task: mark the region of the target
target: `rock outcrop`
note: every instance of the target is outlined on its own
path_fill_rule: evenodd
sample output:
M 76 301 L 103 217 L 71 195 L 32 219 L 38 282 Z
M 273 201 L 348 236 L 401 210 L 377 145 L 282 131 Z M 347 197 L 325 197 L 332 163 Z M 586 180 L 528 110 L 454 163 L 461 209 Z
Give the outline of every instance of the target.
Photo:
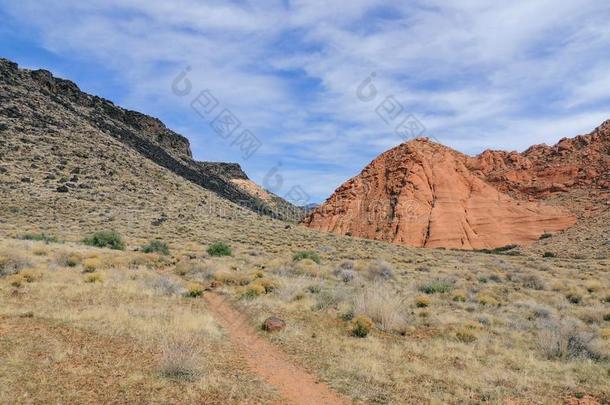
M 532 163 L 519 154 L 482 154 L 477 160 L 426 139 L 419 139 L 402 144 L 382 154 L 366 167 L 361 173 L 344 184 L 320 207 L 313 211 L 303 223 L 314 229 L 420 247 L 439 247 L 465 249 L 495 248 L 511 244 L 527 244 L 538 240 L 541 234 L 566 229 L 575 223 L 575 216 L 564 209 L 548 206 L 536 201 L 518 200 L 499 190 L 474 173 L 473 165 L 480 161 L 478 170 L 484 174 L 484 163 L 490 167 L 518 167 L 525 171 Z
M 610 119 L 601 125 L 588 135 L 580 135 L 573 138 L 563 138 L 555 146 L 539 145 L 534 145 L 522 153 L 487 150 L 479 155 L 468 159 L 467 166 L 477 175 L 501 190 L 512 192 L 522 197 L 544 198 L 553 193 L 565 192 L 574 187 L 584 187 L 592 189 L 605 190 L 610 189 Z

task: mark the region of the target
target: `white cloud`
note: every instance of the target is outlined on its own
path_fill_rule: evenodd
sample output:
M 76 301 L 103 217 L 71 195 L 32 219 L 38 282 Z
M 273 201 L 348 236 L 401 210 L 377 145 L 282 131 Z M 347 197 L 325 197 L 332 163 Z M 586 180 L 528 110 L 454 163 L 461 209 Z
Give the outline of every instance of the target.
M 359 171 L 371 158 L 403 140 L 375 114 L 375 105 L 391 94 L 425 123 L 428 133 L 462 151 L 473 153 L 489 147 L 522 149 L 535 142 L 553 143 L 561 137 L 586 132 L 610 116 L 610 101 L 606 91 L 610 83 L 606 60 L 610 47 L 610 7 L 606 1 L 560 2 L 545 0 L 500 3 L 480 0 L 430 1 L 424 5 L 416 1 L 356 0 L 340 4 L 308 0 L 249 2 L 181 0 L 170 2 L 144 0 L 68 1 L 58 2 L 25 0 L 0 6 L 36 35 L 34 41 L 64 58 L 97 60 L 128 84 L 121 102 L 132 108 L 170 116 L 192 138 L 199 158 L 231 157 L 230 146 L 213 137 L 206 123 L 195 120 L 186 100 L 171 95 L 168 84 L 183 66 L 192 66 L 191 79 L 197 89 L 207 88 L 266 143 L 259 154 L 243 165 L 257 179 L 281 158 L 290 181 L 310 189 L 315 199 L 323 199 L 341 182 Z M 374 82 L 379 94 L 375 102 L 363 103 L 355 97 L 356 88 L 372 71 L 377 74 Z M 333 173 L 324 175 L 320 167 Z

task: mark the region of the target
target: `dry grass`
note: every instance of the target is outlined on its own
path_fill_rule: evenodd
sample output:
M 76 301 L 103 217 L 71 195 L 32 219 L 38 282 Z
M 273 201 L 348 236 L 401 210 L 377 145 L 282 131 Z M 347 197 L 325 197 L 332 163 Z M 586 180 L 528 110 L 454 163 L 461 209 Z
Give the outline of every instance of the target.
M 239 357 L 225 340 L 217 324 L 208 314 L 202 301 L 182 297 L 185 282 L 169 274 L 161 274 L 151 268 L 105 267 L 83 276 L 82 267 L 61 266 L 57 264 L 67 252 L 84 257 L 98 257 L 102 263 L 130 262 L 130 253 L 114 253 L 72 245 L 48 246 L 47 256 L 31 256 L 38 243 L 0 240 L 0 249 L 5 249 L 28 259 L 32 269 L 25 269 L 15 276 L 35 276 L 33 282 L 24 282 L 18 287 L 11 286 L 8 276 L 0 279 L 0 376 L 0 403 L 21 403 L 25 397 L 36 403 L 81 402 L 103 403 L 120 402 L 149 403 L 220 403 L 272 402 L 277 398 L 269 387 L 244 369 Z M 103 275 L 104 283 L 84 283 L 82 277 Z
M 124 381 L 123 392 L 140 393 L 130 402 L 152 402 L 145 392 L 155 392 L 154 400 L 193 402 L 193 398 L 203 398 L 208 402 L 263 402 L 275 398 L 268 388 L 240 369 L 239 357 L 233 354 L 199 300 L 185 297 L 189 281 L 205 288 L 219 276 L 223 291 L 231 295 L 257 326 L 268 315 L 280 315 L 289 326 L 272 340 L 342 393 L 369 403 L 442 403 L 503 402 L 508 398 L 525 403 L 558 403 L 566 396 L 580 391 L 609 402 L 608 360 L 566 356 L 549 358 L 540 345 L 541 320 L 575 319 L 585 326 L 580 330 L 593 336 L 592 345 L 603 354 L 610 351 L 605 314 L 610 312 L 610 268 L 607 233 L 584 234 L 581 227 L 543 240 L 530 249 L 521 249 L 525 257 L 431 249 L 414 249 L 355 238 L 333 236 L 258 216 L 237 207 L 155 165 L 114 140 L 92 143 L 85 127 L 51 136 L 23 132 L 22 138 L 31 138 L 35 152 L 22 147 L 20 138 L 10 138 L 1 147 L 9 170 L 0 183 L 0 238 L 0 263 L 18 263 L 6 266 L 12 274 L 27 269 L 42 269 L 42 279 L 29 284 L 21 278 L 0 277 L 0 315 L 21 327 L 10 346 L 23 348 L 4 376 L 1 401 L 10 403 L 19 394 L 4 387 L 26 386 L 40 402 L 62 402 L 50 397 L 50 386 L 74 387 L 66 371 L 81 358 L 43 369 L 48 374 L 38 388 L 24 383 L 24 379 L 37 381 L 40 376 L 31 366 L 44 347 L 34 347 L 37 333 L 55 337 L 57 323 L 93 335 L 90 339 L 110 348 L 103 371 L 90 373 L 88 377 L 109 377 L 116 368 L 143 376 L 136 385 Z M 200 378 L 191 382 L 166 379 L 158 372 L 164 332 L 174 324 L 198 337 L 204 362 Z M 357 339 L 350 332 L 355 299 L 363 296 L 373 281 L 387 285 L 378 293 L 396 296 L 370 300 L 381 303 L 375 325 L 365 339 Z M 72 244 L 101 229 L 113 229 L 124 236 L 126 252 L 91 249 Z M 82 178 L 89 177 L 92 187 L 59 195 L 44 179 L 49 172 L 66 177 L 79 166 Z M 171 248 L 169 257 L 131 252 L 153 239 L 167 240 Z M 94 258 L 102 262 L 92 274 L 101 273 L 104 283 L 83 283 L 86 260 Z M 205 249 L 217 240 L 229 242 L 233 256 L 210 258 Z M 8 240 L 26 233 L 54 235 L 66 244 Z M 79 337 L 72 341 L 58 339 L 58 351 L 67 353 L 87 339 Z M 320 257 L 320 265 L 309 259 L 293 262 L 294 253 L 314 250 Z M 72 152 L 64 165 L 50 150 L 70 144 Z M 264 292 L 255 284 L 259 274 L 277 284 L 277 288 Z M 80 389 L 71 402 L 93 402 Z M 112 363 L 131 350 L 137 355 L 123 356 L 135 365 L 133 370 L 124 362 Z M 113 176 L 101 169 L 99 162 L 113 162 Z M 394 327 L 396 313 L 407 319 L 405 326 Z M 559 253 L 559 258 L 542 259 L 544 250 Z M 430 297 L 425 306 L 418 306 L 418 295 Z M 248 287 L 261 293 L 244 298 Z M 39 157 L 36 167 L 31 166 L 32 152 Z M 22 176 L 32 177 L 33 183 L 20 183 Z M 153 225 L 162 213 L 166 219 L 161 225 Z M 96 402 L 113 402 L 111 397 L 98 397 Z M 596 222 L 607 224 L 607 213 Z M 19 318 L 30 311 L 34 318 Z M 452 286 L 434 287 L 440 281 Z M 26 376 L 19 380 L 15 370 Z

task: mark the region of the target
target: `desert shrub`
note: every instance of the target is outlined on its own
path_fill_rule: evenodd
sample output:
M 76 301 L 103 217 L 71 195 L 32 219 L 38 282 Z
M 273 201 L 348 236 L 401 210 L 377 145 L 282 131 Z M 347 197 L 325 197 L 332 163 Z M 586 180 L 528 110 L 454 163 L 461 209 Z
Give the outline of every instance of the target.
M 356 273 L 354 270 L 352 270 L 337 269 L 334 273 L 335 276 L 345 283 L 348 283 L 354 280 Z
M 42 248 L 34 248 L 32 251 L 32 253 L 36 256 L 45 256 L 49 253 L 48 252 L 46 249 Z
M 265 294 L 272 292 L 278 288 L 278 283 L 275 281 L 270 279 L 264 278 L 258 278 L 251 284 L 262 287 Z
M 370 318 L 365 315 L 358 315 L 353 319 L 351 327 L 351 334 L 356 337 L 363 338 L 369 334 L 373 327 L 373 322 Z
M 302 275 L 310 277 L 317 277 L 321 275 L 321 270 L 319 265 L 313 260 L 308 258 L 304 258 L 296 262 L 291 268 L 290 273 L 294 275 Z
M 354 270 L 355 266 L 354 262 L 350 260 L 345 260 L 341 262 L 338 267 L 338 270 Z
M 482 292 L 481 292 L 476 295 L 476 299 L 479 304 L 486 306 L 497 306 L 500 304 L 498 300 L 493 296 L 488 293 Z
M 374 283 L 363 290 L 360 294 L 356 296 L 354 305 L 356 313 L 366 315 L 371 319 L 384 331 L 402 331 L 406 324 L 406 321 L 403 315 L 404 305 L 403 299 L 387 285 L 379 283 Z
M 94 272 L 101 267 L 101 262 L 99 259 L 95 258 L 89 258 L 84 260 L 83 265 L 83 272 L 88 273 L 92 273 Z
M 544 283 L 538 276 L 534 275 L 527 275 L 522 278 L 522 283 L 525 288 L 528 288 L 536 290 L 543 290 L 545 289 L 545 285 Z
M 609 322 L 610 322 L 610 312 L 607 313 L 603 315 L 603 320 Z
M 293 261 L 296 262 L 300 261 L 304 259 L 309 259 L 313 261 L 317 264 L 321 264 L 321 259 L 318 253 L 314 251 L 302 251 L 295 253 L 293 256 Z
M 312 294 L 317 294 L 321 292 L 322 288 L 320 285 L 315 284 L 307 287 L 307 291 Z
M 330 289 L 326 290 L 323 290 L 316 294 L 316 302 L 312 309 L 317 310 L 322 310 L 330 308 L 337 308 L 341 302 L 345 299 L 344 291 L 336 289 L 331 290 Z
M 232 252 L 232 250 L 230 246 L 224 242 L 216 242 L 214 243 L 208 247 L 207 252 L 210 256 L 217 257 L 227 256 L 231 256 Z
M 151 240 L 149 243 L 141 248 L 142 252 L 147 253 L 158 253 L 166 256 L 170 254 L 169 250 L 169 246 L 165 242 L 157 240 Z
M 179 336 L 172 336 L 164 339 L 161 345 L 160 371 L 162 376 L 170 379 L 192 381 L 200 374 L 200 351 L 194 338 Z
M 355 315 L 355 313 L 354 308 L 349 308 L 340 314 L 340 319 L 344 321 L 350 321 L 354 319 Z
M 540 323 L 538 341 L 538 345 L 543 354 L 549 359 L 558 359 L 563 360 L 580 358 L 584 358 L 594 360 L 599 360 L 603 357 L 599 350 L 594 346 L 595 335 L 584 330 L 584 325 L 575 320 L 566 320 L 560 321 L 548 319 Z
M 31 283 L 42 280 L 43 276 L 43 274 L 41 271 L 33 269 L 27 269 L 20 272 L 18 276 L 21 276 L 25 282 L 30 283 Z
M 448 293 L 452 291 L 454 287 L 452 283 L 448 281 L 436 280 L 420 285 L 418 288 L 419 291 L 427 294 L 444 293 Z
M 431 304 L 431 298 L 427 295 L 420 295 L 415 298 L 415 303 L 418 308 L 422 308 L 427 307 Z
M 85 245 L 92 246 L 102 248 L 108 248 L 116 250 L 125 250 L 125 244 L 121 236 L 117 232 L 111 231 L 99 231 L 90 236 L 82 240 Z
M 80 263 L 81 259 L 80 255 L 76 254 L 68 254 L 65 259 L 65 266 L 70 267 L 75 267 Z
M 18 274 L 14 274 L 8 277 L 8 282 L 12 287 L 19 288 L 23 286 L 25 282 L 24 278 L 20 275 Z
M 244 286 L 250 283 L 251 279 L 248 275 L 242 274 L 235 271 L 227 270 L 221 270 L 214 273 L 213 278 L 216 280 L 228 285 L 235 285 Z
M 150 288 L 156 293 L 161 295 L 172 296 L 177 296 L 186 295 L 187 291 L 180 283 L 175 282 L 169 278 L 161 276 L 155 277 L 157 276 L 146 279 L 146 285 Z
M 31 265 L 30 261 L 26 257 L 21 255 L 14 252 L 4 251 L 0 251 L 0 277 L 14 274 L 18 272 L 24 268 Z
M 84 281 L 87 283 L 99 283 L 103 282 L 103 278 L 101 274 L 97 273 L 90 273 L 85 276 Z
M 552 309 L 546 306 L 535 303 L 530 306 L 531 314 L 531 316 L 529 316 L 529 319 L 550 319 L 553 313 Z
M 248 298 L 252 298 L 257 297 L 261 295 L 264 295 L 266 292 L 265 288 L 261 285 L 260 284 L 252 283 L 246 287 L 243 297 Z
M 375 260 L 375 261 L 368 263 L 364 270 L 366 277 L 372 280 L 386 280 L 394 278 L 394 270 L 389 264 L 382 260 Z
M 200 283 L 192 282 L 188 283 L 186 289 L 187 289 L 186 294 L 187 297 L 194 298 L 200 297 L 202 296 L 204 292 L 204 288 Z
M 456 302 L 466 302 L 467 298 L 467 294 L 466 291 L 460 290 L 458 290 L 453 293 L 452 300 Z
M 456 331 L 455 336 L 458 341 L 464 343 L 472 343 L 476 341 L 477 337 L 474 332 L 470 329 L 466 327 L 463 327 Z
M 549 251 L 543 253 L 543 255 L 544 258 L 555 258 L 556 256 L 556 254 L 552 252 L 547 252 Z
M 550 233 L 544 232 L 546 233 L 544 233 L 538 238 L 541 240 L 549 238 L 551 238 L 553 235 Z
M 581 303 L 582 299 L 582 295 L 576 292 L 570 292 L 566 294 L 566 298 L 569 302 L 573 304 L 577 304 Z
M 32 233 L 27 233 L 22 235 L 21 235 L 20 239 L 24 240 L 37 241 L 42 241 L 46 243 L 46 244 L 53 243 L 57 243 L 58 241 L 57 237 L 43 233 L 38 234 Z

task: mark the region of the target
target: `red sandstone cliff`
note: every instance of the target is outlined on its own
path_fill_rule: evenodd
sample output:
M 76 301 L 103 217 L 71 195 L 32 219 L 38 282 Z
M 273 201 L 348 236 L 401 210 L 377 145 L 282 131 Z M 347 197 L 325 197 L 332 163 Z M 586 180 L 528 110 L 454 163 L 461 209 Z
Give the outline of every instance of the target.
M 486 151 L 473 158 L 422 138 L 400 145 L 381 155 L 368 165 L 361 174 L 344 183 L 328 200 L 305 219 L 304 224 L 315 229 L 421 247 L 440 247 L 469 249 L 492 248 L 512 244 L 527 244 L 538 240 L 541 234 L 566 229 L 576 222 L 576 216 L 565 209 L 544 205 L 540 200 L 552 193 L 562 193 L 576 187 L 598 189 L 603 193 L 610 187 L 610 120 L 606 122 L 590 134 L 570 139 L 562 139 L 556 146 L 536 145 L 523 152 Z

